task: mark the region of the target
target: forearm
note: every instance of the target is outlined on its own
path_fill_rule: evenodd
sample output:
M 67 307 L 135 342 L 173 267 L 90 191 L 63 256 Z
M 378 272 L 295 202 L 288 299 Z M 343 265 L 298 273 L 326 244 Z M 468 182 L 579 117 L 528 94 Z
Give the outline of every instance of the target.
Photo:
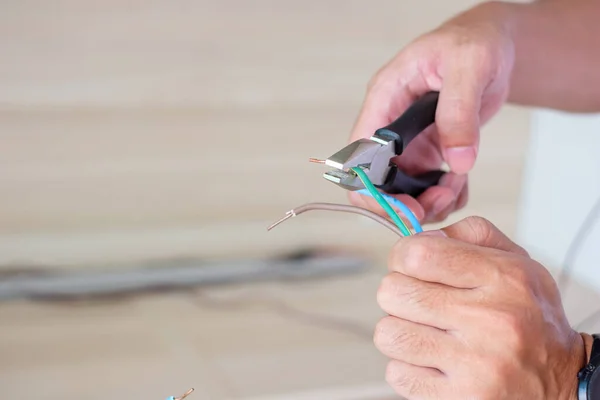
M 515 43 L 515 66 L 513 71 L 509 101 L 517 104 L 559 109 L 576 112 L 600 112 L 600 27 L 598 23 L 600 15 L 600 2 L 596 0 L 542 0 L 531 4 L 504 4 L 512 10 L 513 20 L 512 32 Z

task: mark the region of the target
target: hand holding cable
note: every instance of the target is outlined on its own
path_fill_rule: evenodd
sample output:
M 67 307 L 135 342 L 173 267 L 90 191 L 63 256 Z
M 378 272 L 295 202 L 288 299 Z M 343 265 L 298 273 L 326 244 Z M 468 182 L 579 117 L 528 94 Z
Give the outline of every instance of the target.
M 389 273 L 382 281 L 376 298 L 385 315 L 375 329 L 375 345 L 390 360 L 387 370 L 387 381 L 402 398 L 428 400 L 444 398 L 459 399 L 544 399 L 569 400 L 576 399 L 577 373 L 586 363 L 585 338 L 572 329 L 562 307 L 560 295 L 552 277 L 544 267 L 529 257 L 526 251 L 509 239 L 485 219 L 471 217 L 438 231 L 431 231 L 399 240 L 389 256 Z

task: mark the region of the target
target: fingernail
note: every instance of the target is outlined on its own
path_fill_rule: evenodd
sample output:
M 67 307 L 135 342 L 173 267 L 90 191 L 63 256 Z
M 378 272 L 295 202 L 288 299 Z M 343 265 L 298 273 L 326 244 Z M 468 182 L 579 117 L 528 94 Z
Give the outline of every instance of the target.
M 444 231 L 440 230 L 428 230 L 430 231 L 425 231 L 421 233 L 418 234 L 420 235 L 431 236 L 446 237 L 448 237 L 447 236 Z
M 458 174 L 465 174 L 469 172 L 473 167 L 476 159 L 477 153 L 477 149 L 473 146 L 466 147 L 457 147 L 449 148 L 445 150 L 445 157 L 446 161 L 449 165 L 452 171 Z
M 455 200 L 450 194 L 447 194 L 442 196 L 434 202 L 433 206 L 431 211 L 432 215 L 436 216 L 447 209 Z

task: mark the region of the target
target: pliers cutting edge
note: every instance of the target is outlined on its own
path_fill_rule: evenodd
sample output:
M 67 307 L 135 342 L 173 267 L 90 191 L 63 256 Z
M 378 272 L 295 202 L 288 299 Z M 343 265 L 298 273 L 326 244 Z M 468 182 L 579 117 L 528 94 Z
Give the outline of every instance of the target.
M 445 172 L 440 170 L 432 171 L 416 176 L 410 176 L 399 169 L 391 160 L 396 157 L 401 155 L 412 140 L 420 133 L 435 122 L 435 116 L 440 92 L 429 92 L 412 104 L 400 117 L 390 124 L 377 130 L 370 139 L 360 139 L 351 143 L 323 162 L 334 169 L 324 174 L 324 178 L 348 190 L 362 190 L 364 186 L 358 177 L 350 168 L 361 167 L 376 187 L 390 194 L 407 194 L 416 198 L 428 188 L 436 185 Z

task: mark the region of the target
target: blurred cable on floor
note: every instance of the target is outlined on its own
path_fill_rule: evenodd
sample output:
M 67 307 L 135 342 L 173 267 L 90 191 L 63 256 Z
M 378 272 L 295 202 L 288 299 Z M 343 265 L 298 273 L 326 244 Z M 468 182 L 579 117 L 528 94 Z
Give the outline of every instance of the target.
M 239 310 L 255 305 L 261 306 L 283 318 L 318 328 L 351 334 L 363 339 L 372 340 L 372 329 L 339 317 L 300 310 L 274 297 L 268 297 L 263 294 L 256 296 L 243 296 L 232 299 L 218 299 L 207 294 L 201 289 L 218 285 L 246 283 L 261 281 L 283 281 L 290 284 L 302 280 L 329 277 L 333 275 L 363 272 L 369 268 L 369 261 L 353 255 L 318 251 L 303 251 L 272 259 L 204 263 L 199 261 L 187 260 L 165 262 L 119 270 L 73 271 L 60 271 L 37 268 L 28 268 L 0 271 L 0 301 L 27 299 L 42 301 L 122 300 L 125 296 L 134 296 L 146 292 L 179 291 L 192 294 L 195 306 L 228 310 Z
M 43 300 L 63 300 L 126 295 L 146 291 L 188 290 L 192 288 L 201 286 L 276 280 L 306 279 L 361 272 L 367 270 L 369 266 L 368 261 L 357 256 L 347 254 L 310 251 L 277 258 L 253 260 L 238 260 L 214 262 L 204 262 L 196 260 L 166 261 L 162 263 L 155 262 L 152 267 L 142 266 L 105 270 L 85 270 L 59 271 L 42 270 L 11 274 L 6 274 L 0 281 L 0 301 L 14 300 L 23 298 Z

